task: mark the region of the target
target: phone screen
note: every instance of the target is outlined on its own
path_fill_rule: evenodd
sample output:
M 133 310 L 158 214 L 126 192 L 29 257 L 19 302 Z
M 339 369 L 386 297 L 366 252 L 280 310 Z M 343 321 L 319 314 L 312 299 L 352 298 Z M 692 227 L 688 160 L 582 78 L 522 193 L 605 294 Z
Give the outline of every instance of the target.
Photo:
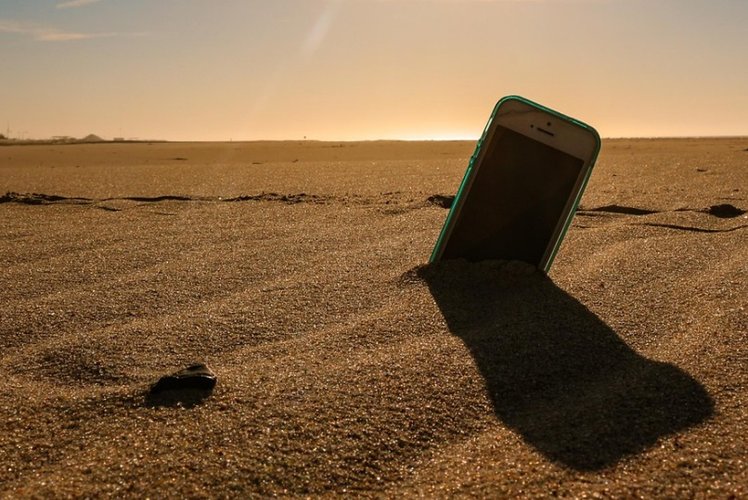
M 490 259 L 521 260 L 538 266 L 546 251 L 583 167 L 582 160 L 506 128 L 498 126 L 464 201 L 442 255 L 443 259 L 460 258 L 476 261 Z

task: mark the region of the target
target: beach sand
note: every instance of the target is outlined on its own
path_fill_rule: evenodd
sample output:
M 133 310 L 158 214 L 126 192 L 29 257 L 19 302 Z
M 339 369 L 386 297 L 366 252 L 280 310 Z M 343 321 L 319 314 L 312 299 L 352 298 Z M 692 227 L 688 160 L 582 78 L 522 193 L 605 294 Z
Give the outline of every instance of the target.
M 444 197 L 454 195 L 474 145 L 470 142 L 367 142 L 167 143 L 10 146 L 0 147 L 0 229 L 0 374 L 0 496 L 9 498 L 82 496 L 189 497 L 290 495 L 483 496 L 748 497 L 748 215 L 748 141 L 739 139 L 606 140 L 585 196 L 549 276 L 515 264 L 454 262 L 424 266 L 447 213 Z M 211 395 L 179 402 L 149 398 L 148 389 L 158 378 L 196 362 L 207 362 L 219 379 Z

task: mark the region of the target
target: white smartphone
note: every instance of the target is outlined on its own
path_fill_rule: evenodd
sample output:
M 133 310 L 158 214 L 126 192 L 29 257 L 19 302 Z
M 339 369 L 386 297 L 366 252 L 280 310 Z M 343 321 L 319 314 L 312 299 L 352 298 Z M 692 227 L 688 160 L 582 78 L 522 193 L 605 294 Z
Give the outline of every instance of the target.
M 478 143 L 429 261 L 460 258 L 475 261 L 493 259 L 525 261 L 544 271 L 548 271 L 570 224 L 598 154 L 601 142 L 598 133 L 588 125 L 519 96 L 507 96 L 497 103 Z

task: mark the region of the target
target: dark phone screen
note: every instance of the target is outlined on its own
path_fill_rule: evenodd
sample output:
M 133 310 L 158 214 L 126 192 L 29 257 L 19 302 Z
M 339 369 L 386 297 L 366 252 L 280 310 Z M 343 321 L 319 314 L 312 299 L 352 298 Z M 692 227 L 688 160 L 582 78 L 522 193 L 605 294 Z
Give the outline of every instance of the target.
M 442 255 L 443 259 L 462 258 L 474 261 L 490 259 L 521 260 L 539 266 L 583 166 L 582 160 L 503 127 L 498 126 L 490 145 L 464 202 Z

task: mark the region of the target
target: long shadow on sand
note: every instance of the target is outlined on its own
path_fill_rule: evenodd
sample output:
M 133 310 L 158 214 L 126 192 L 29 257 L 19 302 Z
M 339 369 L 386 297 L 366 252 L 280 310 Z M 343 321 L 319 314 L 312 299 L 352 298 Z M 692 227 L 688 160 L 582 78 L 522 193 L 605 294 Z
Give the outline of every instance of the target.
M 676 366 L 647 359 L 634 351 L 601 319 L 541 273 L 498 262 L 469 263 L 462 261 L 451 261 L 420 268 L 415 273 L 428 285 L 452 333 L 461 338 L 471 352 L 483 377 L 496 414 L 504 424 L 515 430 L 530 444 L 550 459 L 578 470 L 596 470 L 614 464 L 625 456 L 643 451 L 663 436 L 702 422 L 713 413 L 713 402 L 703 386 Z

